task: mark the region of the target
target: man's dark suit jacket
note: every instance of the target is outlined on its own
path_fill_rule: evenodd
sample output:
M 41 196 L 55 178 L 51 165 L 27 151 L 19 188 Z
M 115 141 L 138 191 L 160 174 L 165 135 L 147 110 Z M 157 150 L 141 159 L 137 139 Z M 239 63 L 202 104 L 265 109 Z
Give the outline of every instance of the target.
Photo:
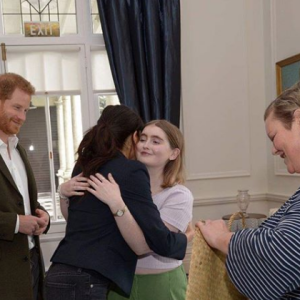
M 30 258 L 27 235 L 20 233 L 14 234 L 16 224 L 17 214 L 21 215 L 25 215 L 23 198 L 18 189 L 4 161 L 0 154 L 0 245 L 0 298 L 7 300 L 33 300 L 33 295 L 30 264 Z M 24 163 L 27 174 L 31 210 L 33 215 L 37 208 L 43 209 L 37 201 L 37 191 L 35 179 L 24 149 L 19 144 L 17 148 Z M 39 299 L 43 299 L 42 292 L 44 272 L 42 258 L 40 254 L 40 276 Z M 39 238 L 35 235 L 35 243 L 37 250 L 41 255 Z
M 52 258 L 52 262 L 67 264 L 73 266 L 89 269 L 96 271 L 108 278 L 123 290 L 126 294 L 130 294 L 137 261 L 137 256 L 129 247 L 121 235 L 114 218 L 108 206 L 89 193 L 83 197 L 71 197 L 70 202 L 66 235 L 59 245 Z M 159 212 L 151 197 L 150 184 L 150 180 L 146 167 L 141 163 L 137 161 L 129 160 L 120 153 L 116 158 L 103 165 L 99 170 L 102 175 L 107 176 L 110 172 L 119 185 L 123 199 L 130 211 L 142 230 L 149 246 L 154 252 L 160 255 L 177 259 L 183 259 L 185 255 L 187 240 L 184 234 L 170 232 L 161 220 Z M 81 170 L 76 170 L 73 175 L 77 175 Z

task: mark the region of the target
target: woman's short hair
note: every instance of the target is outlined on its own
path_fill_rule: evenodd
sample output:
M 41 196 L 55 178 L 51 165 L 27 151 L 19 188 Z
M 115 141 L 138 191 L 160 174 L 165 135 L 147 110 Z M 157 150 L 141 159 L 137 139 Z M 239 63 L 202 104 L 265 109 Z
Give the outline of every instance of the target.
M 287 129 L 291 129 L 292 123 L 294 119 L 294 112 L 300 108 L 300 82 L 298 82 L 290 88 L 286 90 L 270 103 L 268 107 L 266 108 L 264 116 L 264 121 L 268 118 L 271 113 L 273 113 L 274 118 L 282 122 Z
M 5 100 L 10 99 L 12 95 L 17 88 L 21 90 L 27 94 L 31 96 L 35 93 L 35 89 L 31 84 L 31 83 L 18 74 L 12 73 L 8 73 L 0 75 L 0 100 Z
M 108 105 L 103 111 L 96 125 L 86 132 L 80 144 L 77 152 L 78 156 L 77 163 L 82 170 L 85 177 L 87 177 L 97 172 L 100 166 L 115 157 L 125 144 L 128 137 L 133 135 L 136 131 L 139 132 L 142 130 L 144 124 L 138 114 L 128 107 L 124 105 Z
M 151 125 L 154 125 L 160 128 L 166 135 L 170 145 L 171 149 L 179 148 L 180 152 L 175 160 L 169 160 L 164 169 L 163 174 L 164 175 L 162 187 L 165 188 L 173 186 L 178 183 L 185 183 L 184 157 L 184 139 L 182 134 L 178 127 L 177 127 L 166 120 L 154 120 L 147 123 L 144 128 Z

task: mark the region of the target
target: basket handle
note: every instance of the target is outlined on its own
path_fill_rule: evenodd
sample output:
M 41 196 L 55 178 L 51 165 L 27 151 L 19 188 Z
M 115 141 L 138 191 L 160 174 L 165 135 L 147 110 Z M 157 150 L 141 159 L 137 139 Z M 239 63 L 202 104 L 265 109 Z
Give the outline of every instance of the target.
M 234 213 L 233 213 L 229 219 L 228 224 L 228 228 L 230 231 L 233 223 L 233 222 L 237 216 L 240 216 L 242 221 L 242 227 L 245 228 L 246 228 L 246 224 L 245 215 L 241 212 L 236 212 Z

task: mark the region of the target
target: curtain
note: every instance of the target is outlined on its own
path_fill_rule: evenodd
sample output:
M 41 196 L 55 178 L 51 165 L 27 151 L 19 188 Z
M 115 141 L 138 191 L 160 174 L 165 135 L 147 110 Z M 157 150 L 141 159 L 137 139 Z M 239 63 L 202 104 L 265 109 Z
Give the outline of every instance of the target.
M 121 103 L 135 109 L 145 122 L 155 119 L 166 119 L 179 127 L 180 115 L 181 81 L 180 52 L 180 0 L 97 0 L 102 29 L 116 90 Z

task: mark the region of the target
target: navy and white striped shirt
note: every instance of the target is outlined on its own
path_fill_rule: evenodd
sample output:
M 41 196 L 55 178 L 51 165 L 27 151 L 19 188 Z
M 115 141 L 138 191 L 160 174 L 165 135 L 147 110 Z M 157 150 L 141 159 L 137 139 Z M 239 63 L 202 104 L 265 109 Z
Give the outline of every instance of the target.
M 229 246 L 229 251 L 226 262 L 228 274 L 235 286 L 245 295 L 252 300 L 291 300 L 300 299 L 300 188 L 274 215 L 261 224 L 259 228 L 253 229 L 245 229 L 237 232 L 232 236 Z

